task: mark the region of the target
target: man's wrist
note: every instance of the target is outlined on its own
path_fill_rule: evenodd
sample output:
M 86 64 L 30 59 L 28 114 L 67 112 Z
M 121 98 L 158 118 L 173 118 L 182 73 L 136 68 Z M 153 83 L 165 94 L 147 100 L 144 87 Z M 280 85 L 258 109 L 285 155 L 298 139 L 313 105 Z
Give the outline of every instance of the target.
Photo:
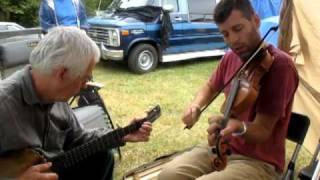
M 189 120 L 187 121 L 190 122 L 186 124 L 188 125 L 184 128 L 191 129 L 194 124 L 198 121 L 201 111 L 201 109 L 199 105 L 195 103 L 191 103 L 189 106 L 189 110 L 187 111 L 191 112 L 191 116 Z
M 240 132 L 236 132 L 232 133 L 232 137 L 233 135 L 235 137 L 244 135 L 247 131 L 247 126 L 245 122 L 243 120 L 242 123 L 242 131 Z
M 196 110 L 200 111 L 201 109 L 200 105 L 196 104 L 197 103 L 192 103 L 191 106 L 192 108 L 196 108 Z

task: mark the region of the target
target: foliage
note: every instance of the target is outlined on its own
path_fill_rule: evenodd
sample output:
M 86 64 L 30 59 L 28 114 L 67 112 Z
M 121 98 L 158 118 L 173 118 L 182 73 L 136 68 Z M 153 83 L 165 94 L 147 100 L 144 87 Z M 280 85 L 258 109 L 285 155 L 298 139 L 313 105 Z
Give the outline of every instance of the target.
M 111 0 L 84 0 L 86 5 L 87 10 L 87 14 L 88 16 L 92 16 L 95 15 L 95 11 L 99 9 L 102 10 L 106 9 L 108 5 L 113 1 Z
M 18 23 L 27 27 L 34 26 L 38 24 L 38 8 L 39 0 L 1 0 L 0 3 L 0 21 L 9 21 L 18 22 Z
M 38 13 L 40 2 L 42 0 L 0 0 L 0 21 L 2 21 L 17 22 L 17 23 L 27 27 L 32 27 L 39 26 L 39 22 Z M 100 0 L 84 0 L 82 1 L 86 4 L 87 12 L 88 16 L 91 16 L 95 14 L 95 10 L 99 7 Z M 109 4 L 112 0 L 101 0 L 100 10 L 101 9 L 105 9 Z

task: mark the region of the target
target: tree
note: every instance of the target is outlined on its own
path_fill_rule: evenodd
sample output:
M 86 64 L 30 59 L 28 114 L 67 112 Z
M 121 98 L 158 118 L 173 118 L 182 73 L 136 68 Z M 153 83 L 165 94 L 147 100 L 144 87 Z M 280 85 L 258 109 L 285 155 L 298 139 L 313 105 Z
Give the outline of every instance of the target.
M 102 10 L 106 9 L 108 5 L 113 1 L 111 0 L 85 0 L 85 3 L 87 8 L 87 12 L 88 16 L 93 16 L 95 15 L 95 11 L 98 10 L 98 9 L 100 5 L 100 10 Z
M 0 0 L 0 21 L 2 21 L 17 22 L 17 23 L 27 27 L 32 27 L 39 26 L 39 19 L 38 14 L 40 2 L 42 0 Z M 95 11 L 96 11 L 100 2 L 100 9 L 106 9 L 106 7 L 110 4 L 112 0 L 83 0 L 86 5 L 87 11 L 88 16 L 92 16 L 95 15 Z
M 1 0 L 0 3 L 0 21 L 9 21 L 18 22 L 18 23 L 28 27 L 37 25 L 38 24 L 38 20 L 37 16 L 39 4 L 39 0 Z

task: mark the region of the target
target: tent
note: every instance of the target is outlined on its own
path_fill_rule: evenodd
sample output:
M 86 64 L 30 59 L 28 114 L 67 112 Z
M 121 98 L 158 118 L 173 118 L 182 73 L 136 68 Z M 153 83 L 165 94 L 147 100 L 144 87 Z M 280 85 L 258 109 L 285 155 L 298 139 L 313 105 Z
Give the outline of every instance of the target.
M 319 0 L 310 0 L 306 1 L 300 0 L 251 0 L 252 5 L 262 20 L 261 34 L 263 35 L 270 27 L 280 23 L 280 32 L 267 39 L 268 42 L 278 46 L 281 49 L 292 55 L 294 61 L 299 74 L 300 82 L 298 89 L 295 96 L 293 111 L 307 115 L 311 119 L 311 124 L 305 140 L 304 145 L 310 152 L 314 152 L 320 137 L 320 131 L 317 129 L 320 128 L 320 106 L 320 78 L 320 18 L 319 14 L 320 4 Z M 280 17 L 277 15 L 281 14 Z
M 319 0 L 283 0 L 283 7 L 281 14 L 279 41 L 279 47 L 293 56 L 300 79 L 300 83 L 295 96 L 293 111 L 305 114 L 310 117 L 311 123 L 304 145 L 310 152 L 314 152 L 316 146 L 320 137 L 320 119 L 318 119 L 320 116 L 320 70 L 320 18 L 319 14 L 320 4 Z

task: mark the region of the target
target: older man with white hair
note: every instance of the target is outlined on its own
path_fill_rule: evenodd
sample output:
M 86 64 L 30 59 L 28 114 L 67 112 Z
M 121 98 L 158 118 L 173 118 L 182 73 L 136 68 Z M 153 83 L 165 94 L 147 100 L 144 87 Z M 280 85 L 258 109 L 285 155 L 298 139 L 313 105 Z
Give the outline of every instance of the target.
M 84 143 L 110 132 L 106 129 L 89 132 L 83 129 L 77 120 L 67 102 L 69 98 L 77 94 L 81 89 L 86 87 L 86 83 L 90 79 L 93 70 L 100 57 L 100 53 L 97 46 L 86 34 L 86 33 L 75 27 L 57 27 L 47 34 L 34 49 L 30 56 L 30 65 L 12 75 L 8 78 L 0 82 L 0 112 L 1 116 L 0 121 L 0 158 L 9 152 L 27 149 L 35 150 L 49 159 Z M 53 165 L 49 162 L 29 166 L 14 178 L 31 180 L 39 179 L 112 179 L 114 161 L 112 153 L 109 150 L 102 153 L 98 153 L 61 173 L 52 172 L 50 168 Z M 113 142 L 115 147 L 123 145 L 127 142 L 131 142 L 148 141 L 152 128 L 151 123 L 145 121 L 139 130 L 125 136 L 118 142 Z

